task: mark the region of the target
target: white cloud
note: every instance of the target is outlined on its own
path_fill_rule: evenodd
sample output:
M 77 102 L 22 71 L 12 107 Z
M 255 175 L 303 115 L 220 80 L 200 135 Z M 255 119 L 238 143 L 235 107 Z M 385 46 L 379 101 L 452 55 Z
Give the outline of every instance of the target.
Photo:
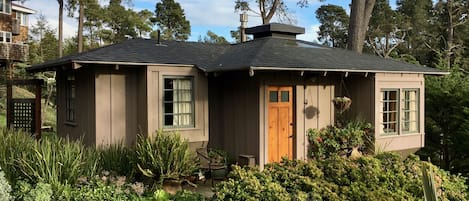
M 313 42 L 317 42 L 318 35 L 317 33 L 319 30 L 319 24 L 314 24 L 316 25 L 312 25 L 306 28 L 305 29 L 305 34 L 299 35 L 297 38 L 301 40 L 309 41 Z

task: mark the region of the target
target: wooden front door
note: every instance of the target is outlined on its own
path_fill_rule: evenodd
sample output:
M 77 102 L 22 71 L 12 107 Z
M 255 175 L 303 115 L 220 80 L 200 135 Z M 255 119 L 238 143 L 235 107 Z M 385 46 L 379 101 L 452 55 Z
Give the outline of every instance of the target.
M 288 157 L 289 159 L 293 159 L 293 97 L 293 86 L 269 86 L 268 89 L 268 158 L 268 162 L 279 162 L 282 157 Z

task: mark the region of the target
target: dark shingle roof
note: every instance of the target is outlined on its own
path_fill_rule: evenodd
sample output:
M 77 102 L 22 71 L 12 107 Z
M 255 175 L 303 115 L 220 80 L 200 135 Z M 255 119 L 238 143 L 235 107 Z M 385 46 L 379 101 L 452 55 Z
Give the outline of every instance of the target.
M 228 47 L 206 43 L 185 42 L 171 41 L 165 41 L 158 45 L 157 41 L 148 39 L 134 39 L 132 40 L 128 40 L 121 43 L 111 45 L 99 48 L 89 51 L 60 58 L 56 60 L 48 61 L 44 63 L 32 66 L 29 70 L 32 71 L 40 71 L 41 69 L 54 67 L 73 62 L 90 62 L 103 63 L 107 62 L 112 63 L 126 63 L 157 64 L 179 64 L 194 65 L 204 69 Z
M 298 40 L 293 40 L 271 37 L 267 37 L 240 44 L 234 45 L 216 60 L 215 68 L 208 69 L 214 71 L 235 70 L 248 67 L 272 69 L 276 68 L 291 69 L 343 71 L 384 72 L 419 72 L 433 74 L 438 74 L 443 72 L 433 68 L 425 67 L 391 59 L 387 59 L 373 55 L 361 54 L 348 50 L 336 48 L 325 47 L 314 43 Z
M 188 42 L 165 41 L 159 46 L 155 40 L 143 39 L 135 39 L 89 51 L 84 53 L 68 56 L 31 67 L 29 71 L 39 71 L 48 69 L 72 62 L 120 63 L 145 64 L 178 64 L 193 65 L 205 71 L 212 72 L 255 69 L 286 70 L 327 71 L 370 72 L 406 72 L 432 74 L 445 74 L 445 72 L 435 69 L 365 54 L 358 54 L 348 50 L 326 47 L 304 41 L 285 38 L 271 37 L 263 37 L 248 42 L 232 45 L 220 45 L 204 43 Z

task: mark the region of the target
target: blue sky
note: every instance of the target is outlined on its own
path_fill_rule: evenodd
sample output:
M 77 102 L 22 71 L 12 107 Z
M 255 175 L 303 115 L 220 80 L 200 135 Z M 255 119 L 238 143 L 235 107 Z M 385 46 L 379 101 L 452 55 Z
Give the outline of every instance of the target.
M 190 41 L 196 41 L 201 36 L 205 36 L 206 32 L 209 30 L 223 36 L 231 42 L 230 30 L 235 30 L 239 25 L 239 13 L 234 13 L 234 0 L 177 0 L 185 11 L 186 17 L 191 22 L 191 32 Z M 306 33 L 300 36 L 299 39 L 310 41 L 316 41 L 319 24 L 314 13 L 319 6 L 323 4 L 330 4 L 341 5 L 349 11 L 348 5 L 350 4 L 350 0 L 328 0 L 324 2 L 320 2 L 317 0 L 310 0 L 310 5 L 306 8 L 301 8 L 296 5 L 297 0 L 284 0 L 291 11 L 296 20 L 296 25 L 306 28 Z M 29 7 L 46 16 L 52 28 L 56 28 L 58 21 L 58 6 L 56 0 L 30 0 L 25 2 L 25 6 Z M 129 5 L 132 9 L 137 10 L 147 9 L 154 12 L 155 4 L 160 0 L 133 0 L 131 5 Z M 77 20 L 65 16 L 64 31 L 65 38 L 75 35 L 77 28 Z M 249 13 L 249 19 L 248 26 L 255 26 L 261 24 L 261 19 L 253 13 Z M 36 16 L 30 17 L 30 26 L 36 22 Z M 101 5 L 107 5 L 109 0 L 100 0 Z M 275 17 L 271 22 L 276 22 Z

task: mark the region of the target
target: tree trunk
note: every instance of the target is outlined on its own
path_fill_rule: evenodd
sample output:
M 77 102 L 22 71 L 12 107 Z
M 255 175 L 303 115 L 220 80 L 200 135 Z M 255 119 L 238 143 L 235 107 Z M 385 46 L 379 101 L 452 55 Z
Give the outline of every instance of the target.
M 83 51 L 83 32 L 84 14 L 84 0 L 79 0 L 79 15 L 78 32 L 78 51 L 79 53 Z
M 454 43 L 453 45 L 454 39 L 454 25 L 452 13 L 453 13 L 453 5 L 452 0 L 447 0 L 448 21 L 447 30 L 447 41 L 445 55 L 445 59 L 447 67 L 448 68 L 450 69 L 451 67 L 451 60 L 452 50 L 454 47 Z
M 259 8 L 262 20 L 262 24 L 267 24 L 268 22 L 266 18 L 265 4 L 265 0 L 260 0 L 259 3 Z
M 64 1 L 62 0 L 58 0 L 59 6 L 59 16 L 58 33 L 58 44 L 59 54 L 59 58 L 63 56 L 63 17 Z
M 348 34 L 348 41 L 347 48 L 356 52 L 362 53 L 367 30 L 373 8 L 376 0 L 352 0 L 350 19 Z
M 58 43 L 59 49 L 59 57 L 62 57 L 63 55 L 63 33 L 64 15 L 64 0 L 57 0 L 59 4 L 59 45 Z

